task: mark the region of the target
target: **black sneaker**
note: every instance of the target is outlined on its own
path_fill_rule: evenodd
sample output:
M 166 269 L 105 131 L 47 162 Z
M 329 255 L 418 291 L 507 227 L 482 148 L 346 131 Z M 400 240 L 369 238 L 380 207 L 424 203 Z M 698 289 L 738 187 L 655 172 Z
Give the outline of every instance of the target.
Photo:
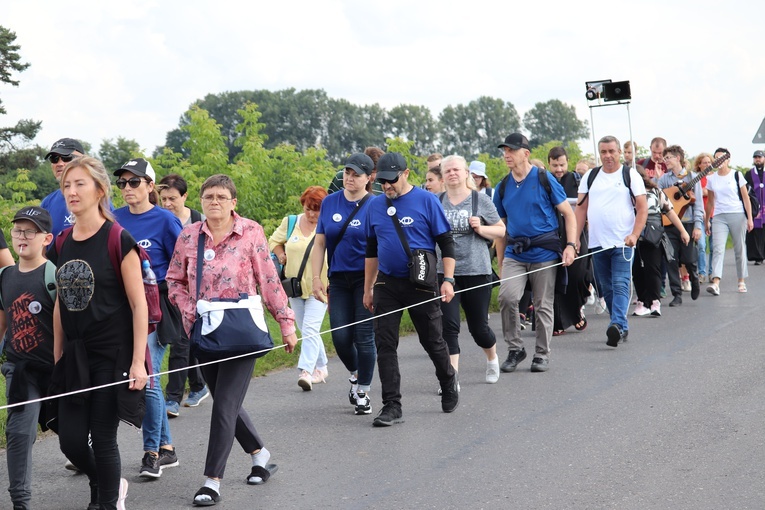
M 179 466 L 179 462 L 174 448 L 172 449 L 168 449 L 160 448 L 159 453 L 159 463 L 160 469 L 175 467 Z
M 619 345 L 619 341 L 622 340 L 627 336 L 622 332 L 622 328 L 621 328 L 615 324 L 611 324 L 606 331 L 606 337 L 608 337 L 608 340 L 606 340 L 606 345 L 610 347 L 615 347 Z
M 683 305 L 682 304 L 682 299 L 680 296 L 676 296 L 669 304 L 669 307 L 674 307 Z
M 348 380 L 351 385 L 348 396 L 350 404 L 355 407 L 357 402 L 356 401 L 356 396 L 358 389 L 358 380 L 356 374 L 350 376 Z
M 502 364 L 500 370 L 505 373 L 509 373 L 515 371 L 517 367 L 517 365 L 527 357 L 526 352 L 524 347 L 520 350 L 510 350 L 507 357 L 506 361 Z
M 378 427 L 385 427 L 405 422 L 403 421 L 401 407 L 395 404 L 388 403 L 384 405 L 377 417 L 373 421 L 373 426 Z
M 700 283 L 698 279 L 698 275 L 695 275 L 695 278 L 691 278 L 691 296 L 692 300 L 697 300 L 699 296 L 700 292 Z
M 457 373 L 455 372 L 454 376 L 444 384 L 441 385 L 442 392 L 441 399 L 442 410 L 446 413 L 451 413 L 456 409 L 459 403 L 459 385 Z
M 355 407 L 355 415 L 366 415 L 372 412 L 370 399 L 365 392 L 358 391 L 356 394 Z
M 538 357 L 534 357 L 532 361 L 531 368 L 531 372 L 546 372 L 549 368 L 549 360 L 545 358 Z
M 146 452 L 144 456 L 142 461 L 142 465 L 139 472 L 139 477 L 159 478 L 161 475 L 161 469 L 159 463 L 159 455 L 151 452 Z

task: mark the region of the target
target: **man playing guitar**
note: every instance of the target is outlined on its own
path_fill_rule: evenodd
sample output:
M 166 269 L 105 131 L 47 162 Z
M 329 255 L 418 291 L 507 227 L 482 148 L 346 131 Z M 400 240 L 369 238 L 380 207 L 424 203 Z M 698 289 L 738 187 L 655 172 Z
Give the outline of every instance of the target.
M 663 158 L 668 171 L 659 180 L 658 185 L 670 199 L 673 203 L 684 195 L 689 204 L 680 211 L 676 210 L 686 230 L 690 235 L 692 240 L 687 246 L 682 242 L 680 233 L 674 225 L 665 226 L 665 231 L 672 244 L 674 252 L 674 260 L 667 263 L 667 272 L 669 277 L 671 290 L 674 298 L 670 303 L 670 307 L 682 305 L 682 286 L 679 271 L 679 264 L 685 265 L 691 282 L 691 298 L 695 301 L 698 297 L 700 288 L 697 269 L 698 253 L 696 244 L 702 235 L 702 229 L 704 222 L 703 200 L 695 200 L 695 197 L 702 197 L 702 189 L 698 179 L 693 179 L 690 172 L 685 169 L 684 150 L 679 146 L 673 145 L 663 150 Z M 683 189 L 689 189 L 684 193 L 680 193 Z

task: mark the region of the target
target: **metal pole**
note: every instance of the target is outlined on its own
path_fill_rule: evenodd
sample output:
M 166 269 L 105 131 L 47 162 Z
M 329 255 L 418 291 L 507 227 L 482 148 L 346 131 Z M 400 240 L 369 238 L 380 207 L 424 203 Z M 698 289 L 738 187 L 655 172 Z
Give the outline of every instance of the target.
M 633 153 L 632 164 L 632 168 L 635 169 L 636 167 L 636 157 L 634 139 L 632 131 L 631 121 L 630 106 L 629 101 L 626 105 L 628 117 L 628 121 L 630 137 L 630 142 L 632 145 Z
M 592 137 L 593 147 L 595 160 L 595 164 L 599 163 L 597 147 L 595 139 L 594 122 L 593 111 L 593 107 L 589 106 L 590 113 L 591 115 Z

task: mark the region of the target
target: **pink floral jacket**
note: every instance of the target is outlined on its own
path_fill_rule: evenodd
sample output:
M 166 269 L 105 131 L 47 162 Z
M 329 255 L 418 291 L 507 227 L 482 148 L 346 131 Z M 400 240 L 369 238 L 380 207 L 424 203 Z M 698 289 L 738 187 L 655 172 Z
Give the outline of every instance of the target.
M 196 287 L 197 253 L 200 226 L 206 235 L 203 273 L 199 299 L 224 298 L 237 298 L 241 292 L 250 295 L 260 294 L 265 305 L 279 324 L 283 336 L 295 333 L 294 312 L 288 306 L 288 301 L 273 263 L 270 258 L 267 239 L 261 225 L 234 213 L 234 224 L 232 230 L 219 244 L 213 246 L 213 238 L 206 221 L 196 223 L 186 226 L 179 235 L 166 275 L 169 298 L 181 311 L 185 330 L 190 333 L 196 314 L 197 291 Z

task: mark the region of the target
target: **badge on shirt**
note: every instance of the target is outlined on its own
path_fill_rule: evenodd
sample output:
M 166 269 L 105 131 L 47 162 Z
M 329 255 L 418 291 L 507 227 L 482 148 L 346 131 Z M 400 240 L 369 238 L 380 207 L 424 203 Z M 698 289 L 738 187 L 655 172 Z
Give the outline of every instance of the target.
M 42 308 L 41 304 L 37 301 L 31 301 L 28 306 L 28 310 L 31 314 L 35 315 L 40 313 L 42 309 Z
M 334 222 L 340 222 L 342 219 L 342 215 L 338 213 L 335 213 L 332 218 Z
M 390 206 L 387 210 L 387 214 L 390 216 L 394 216 L 396 213 L 397 212 L 395 207 L 394 206 Z
M 212 261 L 215 257 L 215 253 L 213 249 L 206 249 L 204 253 L 204 259 L 208 261 Z

